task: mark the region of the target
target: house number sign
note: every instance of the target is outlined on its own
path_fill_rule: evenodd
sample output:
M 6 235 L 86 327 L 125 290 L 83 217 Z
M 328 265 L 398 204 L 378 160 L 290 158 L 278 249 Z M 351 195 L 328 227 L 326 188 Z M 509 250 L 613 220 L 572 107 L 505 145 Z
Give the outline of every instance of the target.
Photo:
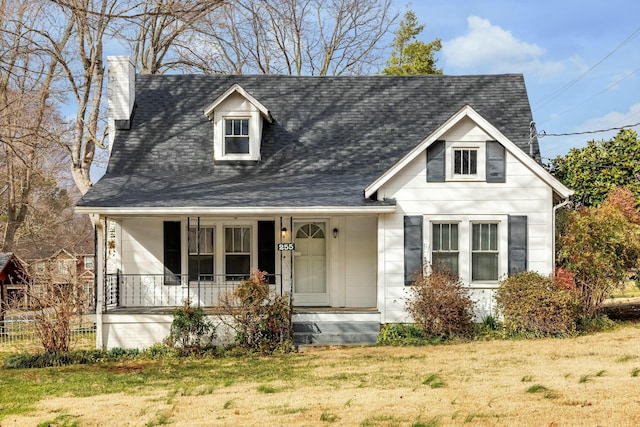
M 277 245 L 278 251 L 291 251 L 295 250 L 295 244 L 293 243 L 280 243 Z

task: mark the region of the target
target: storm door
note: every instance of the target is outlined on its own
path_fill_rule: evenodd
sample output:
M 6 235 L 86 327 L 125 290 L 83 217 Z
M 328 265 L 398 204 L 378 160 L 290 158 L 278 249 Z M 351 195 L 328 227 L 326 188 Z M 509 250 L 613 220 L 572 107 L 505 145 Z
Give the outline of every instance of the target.
M 327 288 L 327 246 L 326 223 L 318 221 L 314 222 L 294 222 L 295 249 L 294 256 L 294 304 L 299 305 L 328 305 L 329 300 Z

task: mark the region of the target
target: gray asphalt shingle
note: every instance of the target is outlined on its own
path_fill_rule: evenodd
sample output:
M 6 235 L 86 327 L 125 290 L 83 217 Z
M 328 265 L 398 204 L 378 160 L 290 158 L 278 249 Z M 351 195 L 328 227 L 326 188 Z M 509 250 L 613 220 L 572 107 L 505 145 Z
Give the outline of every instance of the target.
M 96 207 L 208 207 L 281 206 L 301 207 L 318 206 L 362 206 L 377 203 L 363 198 L 363 189 L 418 144 L 467 103 L 523 150 L 528 151 L 528 130 L 532 117 L 522 74 L 472 76 L 334 77 L 159 75 L 136 75 L 136 102 L 130 130 L 120 130 L 114 143 L 107 173 L 79 202 L 77 206 Z M 273 123 L 264 122 L 260 162 L 256 164 L 213 164 L 213 126 L 202 110 L 237 82 L 271 112 Z M 536 140 L 535 153 L 540 156 Z

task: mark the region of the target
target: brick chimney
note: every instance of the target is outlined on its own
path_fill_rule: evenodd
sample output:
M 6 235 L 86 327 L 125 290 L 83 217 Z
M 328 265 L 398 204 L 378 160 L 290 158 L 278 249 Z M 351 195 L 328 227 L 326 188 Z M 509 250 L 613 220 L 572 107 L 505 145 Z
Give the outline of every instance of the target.
M 108 113 L 109 143 L 110 151 L 113 144 L 118 130 L 129 129 L 131 116 L 133 110 L 135 99 L 135 66 L 131 59 L 127 56 L 107 56 L 108 76 Z

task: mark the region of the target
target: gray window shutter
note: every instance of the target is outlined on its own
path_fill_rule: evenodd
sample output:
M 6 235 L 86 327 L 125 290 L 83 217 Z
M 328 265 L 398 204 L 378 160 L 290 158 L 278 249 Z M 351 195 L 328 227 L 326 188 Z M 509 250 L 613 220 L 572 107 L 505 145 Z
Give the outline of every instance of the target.
M 528 239 L 527 222 L 527 216 L 509 216 L 508 223 L 508 274 L 510 275 L 527 270 L 527 243 Z
M 405 285 L 409 285 L 422 274 L 422 259 L 423 255 L 422 251 L 423 231 L 423 220 L 422 216 L 404 216 L 404 277 Z
M 426 176 L 427 182 L 445 182 L 445 141 L 441 140 L 433 142 L 427 149 Z
M 505 149 L 498 141 L 486 141 L 486 182 L 497 183 L 505 182 Z
M 165 285 L 180 285 L 181 263 L 181 223 L 178 221 L 165 221 L 163 233 L 164 249 L 163 247 L 164 255 Z

